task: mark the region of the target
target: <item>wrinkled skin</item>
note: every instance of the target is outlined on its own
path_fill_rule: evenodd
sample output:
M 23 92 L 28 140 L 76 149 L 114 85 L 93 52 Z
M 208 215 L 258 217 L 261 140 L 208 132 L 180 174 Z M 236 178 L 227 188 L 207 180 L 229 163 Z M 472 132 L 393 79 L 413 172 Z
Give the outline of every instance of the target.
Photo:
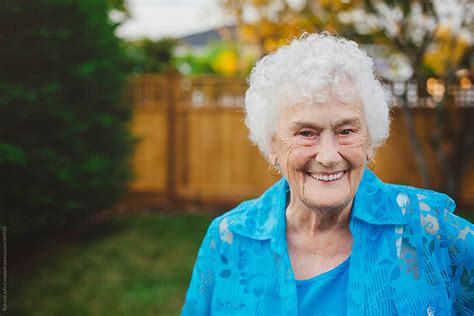
M 354 92 L 354 97 L 349 101 L 342 101 L 330 92 L 326 101 L 320 104 L 287 106 L 283 109 L 277 125 L 277 130 L 272 141 L 270 160 L 275 162 L 280 168 L 283 175 L 289 181 L 291 198 L 288 210 L 311 211 L 316 212 L 321 220 L 330 226 L 331 222 L 340 220 L 340 214 L 349 215 L 355 193 L 362 177 L 366 160 L 373 158 L 366 123 L 363 113 L 362 104 Z M 322 175 L 334 174 L 341 171 L 345 172 L 340 179 L 329 181 L 318 180 L 311 176 L 317 174 Z

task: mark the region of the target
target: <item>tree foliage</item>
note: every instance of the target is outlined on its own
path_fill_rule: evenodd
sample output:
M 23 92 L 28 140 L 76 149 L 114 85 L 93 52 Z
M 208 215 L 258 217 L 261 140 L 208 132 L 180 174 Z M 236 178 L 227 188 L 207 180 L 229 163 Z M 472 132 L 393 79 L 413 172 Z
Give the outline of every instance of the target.
M 179 71 L 184 75 L 201 75 L 206 74 L 228 76 L 246 76 L 250 71 L 252 65 L 255 61 L 256 57 L 254 52 L 245 52 L 243 48 L 234 43 L 226 42 L 220 43 L 212 43 L 198 53 L 192 50 L 181 54 L 175 57 L 175 63 Z
M 143 39 L 123 41 L 122 46 L 127 58 L 125 64 L 126 71 L 131 74 L 154 73 L 163 73 L 175 70 L 173 55 L 173 51 L 176 46 L 176 40 L 169 38 L 164 38 L 156 41 L 146 38 Z
M 343 33 L 347 35 L 350 33 L 350 28 L 343 24 L 338 17 L 339 12 L 352 8 L 354 4 L 350 2 L 332 1 L 328 0 L 312 1 L 256 0 L 221 0 L 222 5 L 236 18 L 240 31 L 243 42 L 253 43 L 261 48 L 260 54 L 262 55 L 273 50 L 287 43 L 287 39 L 298 35 L 303 32 L 326 31 Z M 358 4 L 358 0 L 354 1 Z
M 124 59 L 119 46 L 119 41 L 114 35 L 116 24 L 109 21 L 108 14 L 111 7 L 103 0 L 40 0 L 36 1 L 16 0 L 5 0 L 0 11 L 0 53 L 0 173 L 2 177 L 0 196 L 1 222 L 8 224 L 9 230 L 18 232 L 43 228 L 54 228 L 73 221 L 109 206 L 117 200 L 125 190 L 131 175 L 128 162 L 133 144 L 133 139 L 126 125 L 130 118 L 130 109 L 123 101 L 126 77 L 122 67 Z

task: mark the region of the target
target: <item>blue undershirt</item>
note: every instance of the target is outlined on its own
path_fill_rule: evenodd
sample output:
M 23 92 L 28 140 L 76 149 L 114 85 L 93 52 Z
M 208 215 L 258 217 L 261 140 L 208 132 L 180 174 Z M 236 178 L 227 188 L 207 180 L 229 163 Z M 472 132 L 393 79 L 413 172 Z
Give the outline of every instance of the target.
M 310 316 L 313 315 L 347 315 L 347 291 L 349 268 L 350 256 L 342 263 L 329 271 L 309 279 L 303 280 L 296 280 L 298 308 L 298 315 Z

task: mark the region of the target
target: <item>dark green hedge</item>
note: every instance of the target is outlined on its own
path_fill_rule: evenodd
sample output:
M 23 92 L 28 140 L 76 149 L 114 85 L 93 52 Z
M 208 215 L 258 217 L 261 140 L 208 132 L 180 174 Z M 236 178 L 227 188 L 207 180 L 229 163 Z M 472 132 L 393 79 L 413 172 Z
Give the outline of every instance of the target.
M 113 34 L 116 26 L 108 20 L 108 3 L 103 0 L 3 0 L 0 13 L 0 196 L 1 224 L 8 225 L 10 231 L 19 232 L 62 228 L 66 224 L 76 221 L 113 204 L 125 192 L 127 183 L 132 177 L 129 166 L 129 159 L 134 141 L 126 125 L 131 115 L 130 107 L 124 102 L 126 75 L 123 69 L 124 59 L 118 38 Z

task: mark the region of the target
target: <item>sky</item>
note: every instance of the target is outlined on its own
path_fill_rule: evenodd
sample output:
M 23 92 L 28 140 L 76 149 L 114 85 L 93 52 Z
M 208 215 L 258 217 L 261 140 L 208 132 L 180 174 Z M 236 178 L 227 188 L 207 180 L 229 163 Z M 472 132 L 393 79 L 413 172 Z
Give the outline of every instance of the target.
M 148 37 L 153 39 L 157 39 L 168 36 L 177 37 L 192 34 L 201 31 L 205 31 L 220 26 L 232 23 L 232 19 L 224 13 L 217 0 L 127 0 L 128 5 L 131 17 L 117 29 L 117 36 L 124 38 L 133 38 Z

